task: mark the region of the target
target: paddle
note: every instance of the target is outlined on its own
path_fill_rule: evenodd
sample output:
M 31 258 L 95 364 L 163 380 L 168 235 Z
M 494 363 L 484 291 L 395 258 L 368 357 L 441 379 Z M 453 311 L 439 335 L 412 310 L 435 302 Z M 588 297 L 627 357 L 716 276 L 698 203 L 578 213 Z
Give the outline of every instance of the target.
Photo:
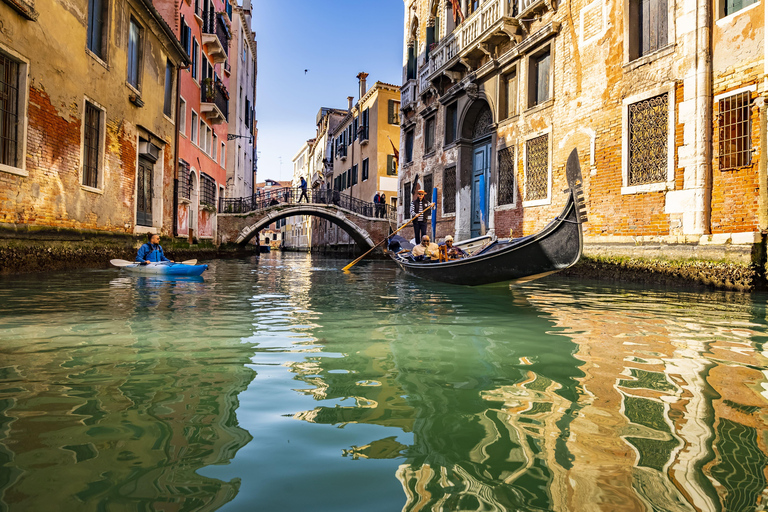
M 343 271 L 346 271 L 363 259 L 367 255 L 397 233 L 424 213 L 433 207 L 434 203 L 426 208 L 411 219 L 387 237 L 356 259 L 349 264 L 342 268 Z
M 113 265 L 117 267 L 124 267 L 131 264 L 140 263 L 136 261 L 130 261 L 119 259 L 113 259 L 109 261 Z M 197 259 L 191 259 L 179 263 L 189 265 L 194 265 L 197 263 Z

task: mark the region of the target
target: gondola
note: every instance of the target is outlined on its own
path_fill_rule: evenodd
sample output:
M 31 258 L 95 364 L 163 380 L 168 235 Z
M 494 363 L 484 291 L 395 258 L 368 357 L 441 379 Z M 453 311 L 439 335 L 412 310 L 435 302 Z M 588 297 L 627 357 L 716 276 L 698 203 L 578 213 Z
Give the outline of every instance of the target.
M 566 171 L 569 187 L 566 191 L 568 195 L 567 203 L 561 213 L 540 232 L 517 239 L 499 239 L 490 242 L 466 258 L 442 262 L 416 262 L 410 259 L 410 255 L 399 254 L 391 249 L 388 253 L 404 271 L 416 277 L 453 284 L 473 286 L 508 281 L 526 281 L 545 276 L 572 266 L 580 259 L 583 247 L 582 222 L 586 222 L 581 177 L 577 153 L 574 149 L 568 160 Z

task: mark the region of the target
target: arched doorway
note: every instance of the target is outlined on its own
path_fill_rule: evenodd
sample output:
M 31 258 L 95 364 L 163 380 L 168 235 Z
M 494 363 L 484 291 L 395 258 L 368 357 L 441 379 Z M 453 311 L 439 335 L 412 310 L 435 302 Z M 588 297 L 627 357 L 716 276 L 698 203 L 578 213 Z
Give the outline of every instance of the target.
M 197 236 L 196 230 L 197 226 L 199 202 L 199 181 L 196 173 L 193 168 L 190 172 L 189 176 L 190 198 L 188 217 L 188 226 L 190 239 Z
M 484 235 L 489 228 L 489 203 L 488 198 L 491 172 L 492 152 L 492 147 L 494 128 L 492 112 L 487 102 L 480 100 L 471 106 L 465 121 L 465 136 L 472 141 L 471 178 L 471 204 L 470 233 L 471 237 Z

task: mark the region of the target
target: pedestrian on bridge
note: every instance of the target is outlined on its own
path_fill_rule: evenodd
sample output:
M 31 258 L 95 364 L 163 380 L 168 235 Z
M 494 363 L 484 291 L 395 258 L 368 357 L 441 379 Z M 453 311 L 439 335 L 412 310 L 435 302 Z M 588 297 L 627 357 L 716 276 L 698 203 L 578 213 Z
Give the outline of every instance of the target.
M 296 201 L 300 203 L 303 197 L 305 199 L 307 203 L 309 202 L 307 194 L 307 182 L 303 176 L 301 177 L 300 178 L 300 185 L 301 193 L 298 201 Z

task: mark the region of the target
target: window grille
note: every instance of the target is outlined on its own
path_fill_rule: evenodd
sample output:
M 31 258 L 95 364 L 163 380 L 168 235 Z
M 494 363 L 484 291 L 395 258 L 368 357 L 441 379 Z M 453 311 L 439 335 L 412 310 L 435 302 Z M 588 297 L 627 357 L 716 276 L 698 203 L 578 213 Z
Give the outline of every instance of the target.
M 442 197 L 443 213 L 455 213 L 456 174 L 456 165 L 443 169 L 443 192 Z
M 191 196 L 191 179 L 189 166 L 179 163 L 179 173 L 178 192 L 179 198 L 185 199 L 189 200 Z
M 720 170 L 734 169 L 751 165 L 751 135 L 750 108 L 751 92 L 744 92 L 719 100 L 719 166 Z
M 525 196 L 527 201 L 546 199 L 548 195 L 548 133 L 530 140 L 526 141 L 526 154 L 527 158 L 526 173 L 526 186 Z
M 514 163 L 515 151 L 514 147 L 506 147 L 498 152 L 499 186 L 499 195 L 498 204 L 501 205 L 513 204 L 515 193 L 514 187 L 515 183 L 514 168 Z
M 216 191 L 216 187 L 215 180 L 206 174 L 201 172 L 200 203 L 213 207 L 215 207 Z
M 95 188 L 98 188 L 99 148 L 101 111 L 96 107 L 90 103 L 86 102 L 85 115 L 84 140 L 83 185 Z
M 19 167 L 17 152 L 19 116 L 18 108 L 19 64 L 0 52 L 0 163 L 14 167 Z
M 629 162 L 628 185 L 632 186 L 665 181 L 668 158 L 668 93 L 664 94 L 629 105 Z

